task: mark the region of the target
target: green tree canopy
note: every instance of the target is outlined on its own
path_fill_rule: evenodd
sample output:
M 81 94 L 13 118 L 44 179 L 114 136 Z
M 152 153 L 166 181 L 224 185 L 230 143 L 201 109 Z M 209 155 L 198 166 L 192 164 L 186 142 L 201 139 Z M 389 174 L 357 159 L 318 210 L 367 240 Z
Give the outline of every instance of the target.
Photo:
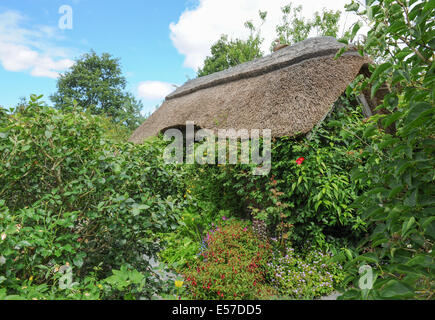
M 206 58 L 202 69 L 199 69 L 197 75 L 200 77 L 227 69 L 242 63 L 250 61 L 263 56 L 261 48 L 263 41 L 260 34 L 262 25 L 266 20 L 267 12 L 260 11 L 259 15 L 262 24 L 258 27 L 255 27 L 251 20 L 245 23 L 245 27 L 251 31 L 249 38 L 247 40 L 237 39 L 229 39 L 227 35 L 222 35 L 220 39 L 211 47 L 211 55 Z M 342 12 L 323 9 L 321 13 L 316 12 L 311 20 L 307 20 L 301 16 L 302 6 L 294 8 L 291 3 L 281 9 L 283 14 L 281 23 L 276 26 L 277 39 L 272 44 L 270 50 L 272 51 L 277 44 L 287 44 L 291 45 L 306 39 L 313 33 L 318 36 L 330 36 L 337 37 L 339 30 L 339 22 Z
M 263 56 L 260 48 L 260 43 L 259 38 L 251 38 L 247 40 L 242 40 L 238 39 L 234 40 L 229 40 L 227 35 L 222 35 L 218 42 L 211 47 L 211 56 L 207 57 L 204 64 L 204 67 L 197 72 L 199 77 L 224 70 L 237 65 Z
M 61 109 L 71 106 L 73 100 L 76 100 L 79 105 L 92 114 L 99 115 L 104 115 L 110 117 L 113 122 L 124 125 L 131 129 L 135 129 L 144 120 L 139 111 L 144 107 L 132 94 L 125 91 L 126 83 L 126 79 L 122 74 L 119 59 L 113 58 L 110 54 L 104 53 L 100 56 L 93 52 L 82 55 L 76 62 L 66 73 L 60 76 L 57 83 L 57 92 L 50 97 L 56 108 Z
M 277 40 L 271 45 L 271 51 L 278 41 L 281 44 L 287 44 L 291 45 L 304 40 L 308 38 L 311 33 L 314 32 L 316 36 L 330 36 L 337 37 L 339 29 L 339 22 L 342 12 L 323 9 L 321 13 L 315 12 L 314 17 L 310 20 L 306 20 L 301 14 L 302 10 L 302 6 L 300 6 L 293 8 L 291 3 L 290 3 L 282 8 L 282 22 L 276 26 Z
M 203 68 L 198 70 L 197 75 L 200 77 L 227 69 L 242 63 L 250 61 L 263 56 L 263 54 L 260 48 L 263 40 L 260 36 L 259 28 L 257 29 L 251 21 L 245 22 L 245 27 L 249 29 L 251 33 L 247 40 L 235 39 L 236 40 L 229 39 L 227 35 L 222 35 L 220 39 L 211 47 L 211 56 L 208 56 L 205 60 Z M 264 22 L 268 13 L 259 11 L 261 21 Z

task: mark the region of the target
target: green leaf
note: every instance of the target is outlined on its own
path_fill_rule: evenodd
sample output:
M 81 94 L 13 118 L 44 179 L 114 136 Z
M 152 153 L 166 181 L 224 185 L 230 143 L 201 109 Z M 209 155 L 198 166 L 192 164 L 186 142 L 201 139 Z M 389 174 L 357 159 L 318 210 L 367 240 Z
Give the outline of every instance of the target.
M 389 115 L 383 119 L 383 125 L 384 127 L 388 127 L 394 123 L 395 122 L 402 117 L 403 113 L 398 111 Z
M 404 203 L 406 205 L 411 207 L 415 207 L 417 205 L 418 193 L 418 189 L 415 189 L 415 190 L 411 192 L 408 196 L 408 197 L 405 198 Z
M 346 11 L 354 11 L 354 12 L 358 11 L 358 10 L 360 6 L 360 4 L 356 2 L 352 1 L 352 3 L 348 4 L 345 5 Z
M 374 79 L 377 79 L 384 73 L 388 70 L 392 68 L 392 64 L 390 62 L 386 62 L 376 68 L 374 72 L 370 78 L 370 82 L 373 82 Z M 374 95 L 375 94 L 371 95 L 374 96 Z
M 379 77 L 372 86 L 371 89 L 371 98 L 373 99 L 375 96 L 380 87 L 382 86 L 384 82 Z
M 372 125 L 368 127 L 367 127 L 364 132 L 363 135 L 364 138 L 368 138 L 376 134 L 378 130 L 378 129 L 377 125 Z
M 339 50 L 334 58 L 334 60 L 336 60 L 340 58 L 343 54 L 349 50 L 347 45 L 346 47 L 345 45 L 345 47 L 340 48 L 340 50 Z
M 434 106 L 426 102 L 419 102 L 421 103 L 414 104 L 412 105 L 410 110 L 405 120 L 405 124 L 409 124 L 414 121 L 416 120 L 423 115 L 423 116 L 427 116 L 429 114 L 428 111 L 434 112 L 435 108 Z
M 392 189 L 388 196 L 389 199 L 392 199 L 396 197 L 396 195 L 402 191 L 404 187 L 405 186 L 401 185 L 399 186 L 398 186 Z
M 424 225 L 425 236 L 426 235 L 432 239 L 433 240 L 435 240 L 435 221 L 432 221 Z
M 408 48 L 405 48 L 397 54 L 395 55 L 396 59 L 401 60 L 402 60 L 408 56 L 412 53 L 414 52 L 412 50 Z
M 357 23 L 355 23 L 352 29 L 351 35 L 351 39 L 355 38 L 356 35 L 362 26 L 362 24 L 359 20 Z
M 356 262 L 361 261 L 369 263 L 375 263 L 375 264 L 379 263 L 379 258 L 375 255 L 377 254 L 371 253 L 368 253 L 357 256 L 353 261 Z
M 142 211 L 146 210 L 150 208 L 150 206 L 145 204 L 142 204 L 138 205 L 134 205 L 132 209 L 132 212 L 133 216 L 138 216 L 141 212 Z
M 405 284 L 404 283 L 397 280 L 390 280 L 385 286 L 385 287 L 380 290 L 380 296 L 384 298 L 393 299 L 405 298 L 407 297 L 409 298 L 414 296 L 413 290 L 409 285 Z
M 415 219 L 414 217 L 411 217 L 409 220 L 404 222 L 402 228 L 402 237 L 405 237 L 406 234 L 414 224 L 416 220 Z
M 400 31 L 405 28 L 406 28 L 406 24 L 402 21 L 398 20 L 400 21 L 396 21 L 393 23 L 391 25 L 386 31 L 392 34 L 393 34 Z M 398 58 L 396 54 L 396 58 Z

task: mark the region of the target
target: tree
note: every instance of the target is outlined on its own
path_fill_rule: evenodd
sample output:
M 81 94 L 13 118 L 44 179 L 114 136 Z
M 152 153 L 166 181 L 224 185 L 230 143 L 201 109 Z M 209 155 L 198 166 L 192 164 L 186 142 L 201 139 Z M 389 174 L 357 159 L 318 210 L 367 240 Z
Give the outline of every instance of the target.
M 434 142 L 435 122 L 435 76 L 434 67 L 435 7 L 433 1 L 378 0 L 365 2 L 353 1 L 346 7 L 348 11 L 355 12 L 369 22 L 371 29 L 360 49 L 361 54 L 369 55 L 380 64 L 370 66 L 370 78 L 361 77 L 347 90 L 357 96 L 365 90 L 374 97 L 381 87 L 387 86 L 390 92 L 377 107 L 389 110 L 390 114 L 378 114 L 367 120 L 370 125 L 364 133 L 363 137 L 369 140 L 363 153 L 368 159 L 352 174 L 353 183 L 368 181 L 371 187 L 352 205 L 360 211 L 371 232 L 360 244 L 355 253 L 347 252 L 349 278 L 355 286 L 345 292 L 344 298 L 363 299 L 435 299 L 435 264 L 433 251 L 435 242 L 435 146 Z M 371 287 L 359 286 L 359 281 L 364 275 L 359 274 L 364 267 L 370 268 Z M 394 133 L 384 132 L 378 125 L 379 119 L 385 128 L 394 123 L 397 129 Z M 356 23 L 352 30 L 350 41 L 357 34 L 360 25 Z
M 261 49 L 263 41 L 260 34 L 262 26 L 266 20 L 267 12 L 259 12 L 261 23 L 260 27 L 255 27 L 251 20 L 245 23 L 245 27 L 250 30 L 250 37 L 246 40 L 237 39 L 233 40 L 229 40 L 227 35 L 222 35 L 220 39 L 211 48 L 211 56 L 205 58 L 204 67 L 198 70 L 198 77 L 204 76 L 215 72 L 219 72 L 242 63 L 250 61 L 263 56 Z M 310 34 L 314 32 L 318 36 L 330 36 L 337 37 L 339 29 L 339 22 L 341 15 L 341 11 L 334 11 L 323 9 L 322 13 L 316 12 L 312 20 L 306 20 L 301 16 L 302 6 L 293 8 L 291 3 L 282 8 L 283 15 L 281 24 L 276 26 L 277 38 L 273 43 L 270 49 L 272 51 L 277 44 L 293 44 L 307 39 Z
M 341 16 L 341 12 L 323 9 L 321 13 L 317 12 L 316 11 L 312 20 L 306 20 L 301 14 L 302 10 L 302 6 L 300 6 L 293 8 L 291 3 L 286 6 L 282 7 L 282 22 L 276 27 L 277 39 L 272 45 L 271 50 L 278 44 L 287 44 L 291 45 L 304 40 L 308 38 L 310 34 L 314 31 L 316 36 L 330 36 L 337 37 L 339 28 L 338 24 Z
M 60 76 L 57 83 L 57 92 L 53 95 L 50 98 L 58 109 L 64 109 L 71 106 L 75 99 L 79 105 L 92 114 L 97 115 L 102 115 L 110 117 L 115 123 L 124 125 L 133 131 L 144 120 L 140 113 L 142 106 L 141 102 L 135 99 L 132 94 L 125 91 L 126 83 L 126 79 L 122 74 L 119 59 L 113 58 L 109 53 L 104 53 L 100 56 L 93 52 L 82 55 L 76 62 L 66 73 Z
M 22 96 L 19 99 L 19 101 L 15 107 L 16 112 L 21 112 L 27 107 L 28 103 L 28 101 L 26 97 Z
M 327 36 L 338 37 L 339 27 L 339 23 L 341 15 L 340 11 L 333 12 L 335 11 L 323 9 L 322 13 L 315 12 L 314 19 L 312 22 L 312 26 L 315 30 L 318 36 Z
M 250 21 L 245 23 L 245 27 L 250 30 L 250 37 L 246 40 L 237 39 L 233 40 L 229 40 L 227 35 L 222 35 L 220 39 L 211 47 L 211 56 L 208 56 L 205 60 L 203 68 L 198 70 L 197 75 L 200 77 L 224 70 L 242 63 L 250 61 L 263 56 L 263 54 L 260 47 L 263 40 L 260 36 L 260 28 L 256 28 L 252 22 Z M 267 12 L 260 12 L 260 18 L 263 24 L 267 16 Z

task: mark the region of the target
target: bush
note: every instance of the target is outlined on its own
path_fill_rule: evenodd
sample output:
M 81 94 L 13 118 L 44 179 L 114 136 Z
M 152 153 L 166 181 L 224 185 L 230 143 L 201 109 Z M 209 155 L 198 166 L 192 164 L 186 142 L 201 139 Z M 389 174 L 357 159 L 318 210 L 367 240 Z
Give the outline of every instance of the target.
M 208 224 L 209 217 L 203 212 L 191 206 L 185 209 L 180 215 L 179 222 L 178 220 L 179 227 L 176 231 L 166 234 L 162 234 L 162 245 L 165 249 L 161 251 L 159 255 L 165 263 L 177 270 L 183 267 L 188 263 L 198 258 L 198 253 L 199 251 L 203 233 Z
M 354 87 L 353 93 L 357 95 L 366 90 L 374 96 L 381 87 L 389 87 L 390 93 L 379 101 L 378 109 L 386 111 L 372 117 L 364 136 L 371 138 L 364 150 L 369 156 L 365 164 L 353 172 L 354 181 L 370 181 L 371 187 L 355 204 L 372 233 L 362 240 L 354 255 L 348 252 L 350 278 L 354 286 L 345 293 L 345 298 L 361 299 L 435 299 L 435 263 L 433 250 L 435 241 L 435 215 L 434 161 L 435 103 L 434 43 L 435 9 L 432 1 L 381 1 L 369 1 L 369 8 L 362 7 L 354 1 L 346 8 L 372 20 L 372 27 L 360 51 L 371 55 L 381 64 L 372 66 L 372 77 L 364 79 Z M 396 132 L 386 132 L 378 127 L 379 122 L 385 127 L 396 126 Z M 373 273 L 358 274 L 364 267 L 371 266 Z M 360 280 L 369 279 L 365 286 L 360 286 Z
M 55 285 L 57 281 L 55 270 L 68 264 L 73 268 L 73 280 L 79 282 L 97 268 L 96 280 L 104 279 L 112 274 L 111 269 L 119 269 L 123 266 L 142 272 L 147 279 L 152 277 L 149 261 L 161 248 L 154 234 L 175 230 L 177 226 L 176 216 L 182 205 L 184 187 L 180 178 L 181 170 L 172 166 L 165 166 L 161 156 L 162 145 L 160 141 L 139 146 L 123 143 L 115 144 L 105 138 L 104 122 L 100 118 L 83 113 L 75 108 L 65 113 L 42 105 L 36 96 L 32 96 L 30 104 L 19 112 L 1 117 L 0 138 L 0 271 L 6 278 L 0 280 L 8 295 L 16 293 L 20 282 L 31 278 L 34 285 Z M 150 281 L 141 296 L 149 297 L 162 288 Z
M 276 292 L 266 282 L 266 265 L 271 256 L 270 244 L 261 242 L 254 234 L 248 223 L 233 220 L 209 232 L 206 239 L 207 248 L 201 253 L 200 261 L 188 266 L 184 271 L 184 277 L 187 283 L 187 291 L 193 299 L 207 299 L 215 300 L 220 299 L 261 299 L 269 297 Z
M 357 240 L 366 226 L 351 203 L 367 188 L 367 184 L 352 181 L 350 171 L 361 164 L 367 156 L 361 151 L 366 142 L 362 139 L 358 139 L 355 135 L 362 134 L 368 125 L 363 123 L 361 110 L 355 110 L 348 100 L 343 100 L 329 119 L 313 132 L 311 138 L 286 138 L 274 139 L 272 146 L 272 169 L 269 176 L 253 176 L 249 165 L 205 166 L 193 167 L 191 171 L 191 184 L 196 186 L 193 190 L 193 196 L 201 201 L 209 203 L 212 212 L 227 210 L 239 217 L 246 218 L 251 216 L 266 222 L 270 235 L 278 237 L 283 246 L 286 241 L 302 246 L 306 241 L 312 241 L 322 247 L 337 240 L 348 241 Z
M 278 290 L 282 296 L 290 297 L 298 299 L 312 299 L 327 295 L 333 292 L 336 287 L 344 280 L 344 273 L 341 265 L 334 263 L 330 261 L 331 254 L 324 253 L 314 248 L 309 249 L 305 254 L 296 253 L 293 248 L 287 248 L 285 257 L 279 252 L 276 253 L 272 262 L 268 264 L 271 281 Z

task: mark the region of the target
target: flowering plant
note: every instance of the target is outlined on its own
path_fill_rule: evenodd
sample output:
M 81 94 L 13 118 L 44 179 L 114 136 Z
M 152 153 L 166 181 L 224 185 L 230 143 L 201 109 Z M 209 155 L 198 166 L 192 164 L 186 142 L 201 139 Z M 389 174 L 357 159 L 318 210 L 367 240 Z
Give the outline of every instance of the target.
M 218 299 L 245 300 L 266 298 L 274 294 L 275 290 L 266 283 L 266 265 L 270 258 L 272 253 L 268 243 L 262 243 L 254 234 L 251 227 L 245 222 L 228 220 L 225 224 L 208 233 L 206 241 L 207 248 L 201 253 L 201 259 L 194 264 L 187 267 L 184 271 L 185 282 L 192 298 L 197 299 L 217 300 Z
M 279 290 L 282 295 L 299 299 L 306 298 L 310 299 L 323 296 L 331 293 L 338 284 L 343 280 L 344 276 L 341 265 L 331 262 L 330 259 L 332 255 L 312 248 L 304 255 L 295 252 L 294 248 L 287 248 L 285 256 L 280 253 L 276 253 L 272 262 L 267 264 L 271 281 L 275 287 Z
M 305 158 L 301 157 L 297 159 L 296 162 L 298 165 L 302 165 L 305 160 Z

